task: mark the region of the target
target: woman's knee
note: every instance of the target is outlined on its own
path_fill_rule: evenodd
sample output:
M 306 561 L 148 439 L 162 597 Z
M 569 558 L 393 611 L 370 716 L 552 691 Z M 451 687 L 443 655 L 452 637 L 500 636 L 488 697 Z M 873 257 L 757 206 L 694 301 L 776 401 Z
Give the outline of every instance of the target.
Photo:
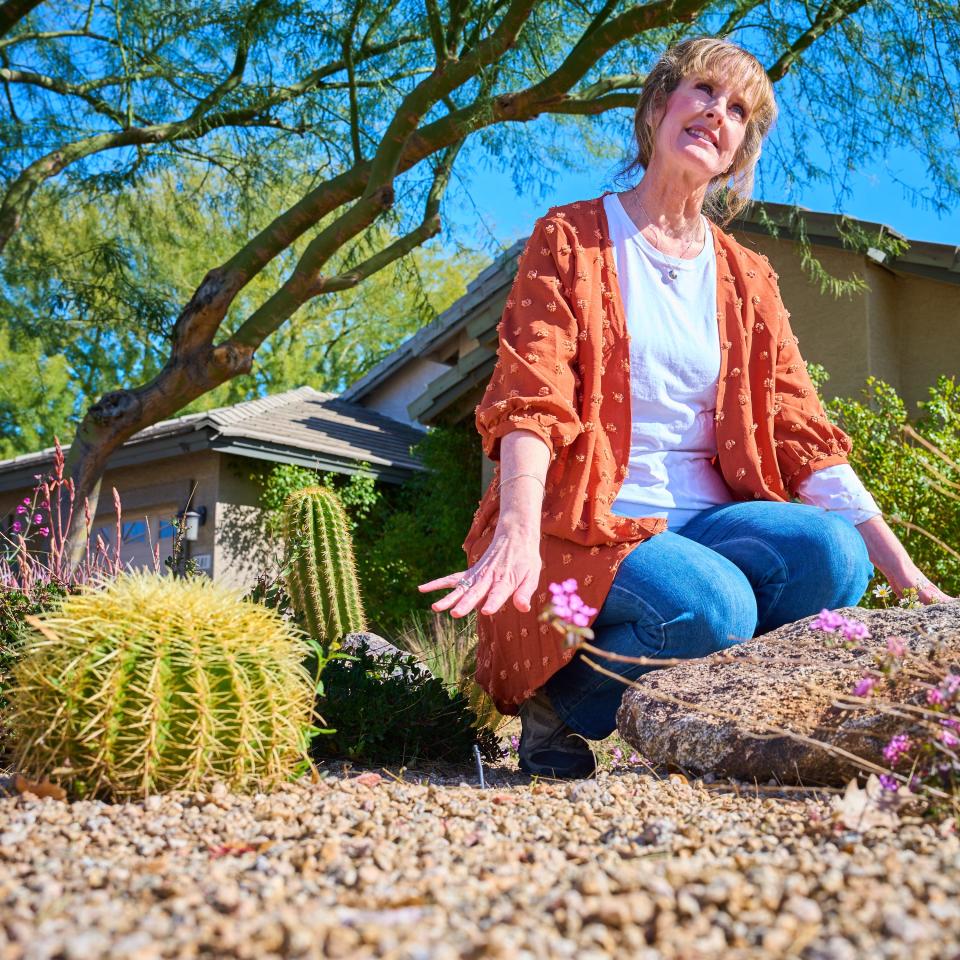
M 707 656 L 753 637 L 758 621 L 757 599 L 749 582 L 740 571 L 735 568 L 721 578 L 704 585 L 702 589 L 690 593 L 685 600 L 685 609 L 681 614 L 663 625 L 664 639 L 663 655 L 688 658 Z
M 817 576 L 827 580 L 837 595 L 836 606 L 856 604 L 862 596 L 875 572 L 866 544 L 856 527 L 848 520 L 833 512 L 823 511 L 811 527 L 811 542 L 805 546 L 805 550 L 812 550 L 815 554 L 806 558 L 805 568 L 815 571 Z

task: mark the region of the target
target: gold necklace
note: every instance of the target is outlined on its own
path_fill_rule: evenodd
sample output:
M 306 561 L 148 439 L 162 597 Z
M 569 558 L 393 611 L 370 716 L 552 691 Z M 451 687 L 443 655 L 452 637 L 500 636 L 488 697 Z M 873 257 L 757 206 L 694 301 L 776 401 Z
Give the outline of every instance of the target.
M 639 197 L 634 197 L 642 212 L 645 218 L 648 219 L 658 234 L 662 233 L 646 211 Z M 676 268 L 676 263 L 668 269 L 664 282 L 666 282 L 666 276 L 672 281 L 677 279 L 678 275 Z M 678 260 L 682 261 L 685 255 L 693 241 L 694 237 L 691 237 L 685 246 Z M 670 265 L 672 258 L 665 253 L 660 247 L 655 244 L 654 245 Z

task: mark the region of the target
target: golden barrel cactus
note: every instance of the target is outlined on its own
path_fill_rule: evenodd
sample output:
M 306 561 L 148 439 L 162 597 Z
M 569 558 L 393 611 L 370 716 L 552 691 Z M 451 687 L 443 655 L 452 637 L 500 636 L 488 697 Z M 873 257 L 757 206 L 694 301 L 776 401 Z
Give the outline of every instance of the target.
M 303 664 L 311 650 L 305 638 L 279 614 L 205 578 L 177 579 L 156 574 L 132 573 L 64 599 L 53 609 L 28 621 L 32 629 L 12 673 L 7 725 L 15 769 L 31 779 L 51 778 L 75 795 L 123 800 L 175 789 L 199 789 L 220 780 L 237 792 L 267 789 L 291 778 L 305 758 L 312 727 L 315 684 Z

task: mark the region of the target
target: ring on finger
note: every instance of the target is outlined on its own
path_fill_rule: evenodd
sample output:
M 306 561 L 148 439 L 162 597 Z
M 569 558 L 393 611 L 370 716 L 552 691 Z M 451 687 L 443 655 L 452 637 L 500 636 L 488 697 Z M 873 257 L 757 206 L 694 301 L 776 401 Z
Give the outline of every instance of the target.
M 473 585 L 474 581 L 471 577 L 465 577 L 459 579 L 456 583 L 456 587 L 462 587 L 468 589 Z

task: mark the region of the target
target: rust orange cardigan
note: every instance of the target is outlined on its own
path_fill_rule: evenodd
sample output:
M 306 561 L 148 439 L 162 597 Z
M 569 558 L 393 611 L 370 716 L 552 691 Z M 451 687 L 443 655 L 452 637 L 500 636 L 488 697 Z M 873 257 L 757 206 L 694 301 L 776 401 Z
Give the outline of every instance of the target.
M 639 543 L 667 529 L 665 518 L 619 518 L 610 509 L 627 474 L 631 426 L 629 340 L 602 197 L 555 207 L 538 220 L 524 250 L 499 325 L 498 361 L 475 415 L 485 454 L 496 462 L 493 479 L 483 495 L 463 546 L 472 567 L 490 544 L 499 516 L 500 438 L 519 427 L 541 436 L 551 448 L 541 519 L 541 577 L 528 614 L 517 611 L 511 598 L 493 615 L 476 614 L 479 639 L 476 679 L 504 713 L 517 714 L 520 704 L 573 656 L 561 633 L 536 618 L 548 600 L 547 584 L 575 576 L 585 603 L 600 610 L 622 559 Z M 718 453 L 713 462 L 736 498 L 790 501 L 799 482 L 816 470 L 847 461 L 851 438 L 828 420 L 808 374 L 780 296 L 776 274 L 766 257 L 741 246 L 733 237 L 711 223 L 717 259 L 717 316 L 721 358 L 715 415 Z

